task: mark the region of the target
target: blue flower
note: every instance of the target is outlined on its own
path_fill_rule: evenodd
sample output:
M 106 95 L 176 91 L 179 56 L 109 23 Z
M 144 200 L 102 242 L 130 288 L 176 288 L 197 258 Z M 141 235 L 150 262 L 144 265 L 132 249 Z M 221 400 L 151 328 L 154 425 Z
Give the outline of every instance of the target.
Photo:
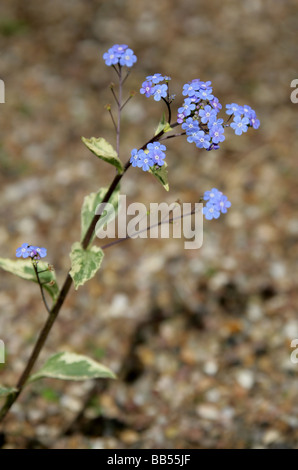
M 114 52 L 120 56 L 122 54 L 123 54 L 128 47 L 128 46 L 124 44 L 120 45 L 117 44 L 112 47 L 112 48 Z
M 244 117 L 247 117 L 249 120 L 252 116 L 253 118 L 256 114 L 254 110 L 249 106 L 247 105 L 245 105 L 242 107 L 243 111 Z
M 186 130 L 186 134 L 189 135 L 194 132 L 194 131 L 199 130 L 199 125 L 198 121 L 193 119 L 193 118 L 190 117 L 186 119 L 186 121 L 181 125 L 182 129 Z
M 249 123 L 249 119 L 245 117 L 241 118 L 241 116 L 236 114 L 230 126 L 234 129 L 236 135 L 240 135 L 244 132 L 247 132 L 248 127 Z
M 204 192 L 203 200 L 208 201 L 203 209 L 203 213 L 206 219 L 210 220 L 214 218 L 218 219 L 221 213 L 226 213 L 228 208 L 231 207 L 231 203 L 228 199 L 222 192 L 215 188 L 210 189 L 212 190 Z
M 135 62 L 137 61 L 137 57 L 134 54 L 133 50 L 128 48 L 129 49 L 126 49 L 120 57 L 120 65 L 123 66 L 132 67 Z
M 214 121 L 211 125 L 210 127 L 209 134 L 212 138 L 212 143 L 217 144 L 224 141 L 225 140 L 224 131 L 224 127 L 216 121 Z
M 202 213 L 206 216 L 204 217 L 208 220 L 212 220 L 213 218 L 218 219 L 220 215 L 220 211 L 219 211 L 218 207 L 211 202 L 209 201 L 203 209 Z
M 117 64 L 119 59 L 119 54 L 114 51 L 114 48 L 110 48 L 107 52 L 103 54 L 103 59 L 104 59 L 107 66 L 111 66 Z
M 196 146 L 199 148 L 205 148 L 205 149 L 209 148 L 210 144 L 210 136 L 203 131 L 202 130 L 198 132 L 196 141 L 195 142 Z
M 198 91 L 200 87 L 200 84 L 196 82 L 190 82 L 192 83 L 185 84 L 183 87 L 182 95 L 191 97 L 196 95 L 196 91 Z
M 216 118 L 216 111 L 213 109 L 212 109 L 210 105 L 206 105 L 204 108 L 199 110 L 199 115 L 201 118 L 201 122 L 204 124 L 206 124 L 209 120 L 213 118 L 213 117 Z
M 47 252 L 46 248 L 36 246 L 28 245 L 27 243 L 23 243 L 21 247 L 17 248 L 16 252 L 16 256 L 26 258 L 30 257 L 32 259 L 39 259 L 47 256 Z
M 201 87 L 199 91 L 197 94 L 198 98 L 203 99 L 201 100 L 206 100 L 211 101 L 214 97 L 214 95 L 212 93 L 212 88 L 208 88 L 204 89 L 205 88 L 201 89 Z
M 234 114 L 235 115 L 239 115 L 243 114 L 243 107 L 235 103 L 231 103 L 226 105 L 226 114 L 230 115 Z
M 154 164 L 156 164 L 160 166 L 163 166 L 164 162 L 163 159 L 165 158 L 165 154 L 160 150 L 150 150 L 148 154 L 152 160 Z
M 189 116 L 194 109 L 195 111 L 196 106 L 195 105 L 192 101 L 191 98 L 186 98 L 184 101 L 183 106 L 179 108 L 178 109 L 178 113 L 182 113 L 185 117 Z
M 39 259 L 47 256 L 47 252 L 46 248 L 35 246 L 29 246 L 28 249 L 29 256 L 33 259 Z
M 165 77 L 160 74 L 161 73 L 156 73 L 156 74 L 149 76 L 146 77 L 147 82 L 148 81 L 150 81 L 154 84 L 157 84 L 161 82 L 162 81 L 170 79 L 168 78 L 170 77 Z
M 161 98 L 166 98 L 167 96 L 167 92 L 168 86 L 165 84 L 161 84 L 163 85 L 157 85 L 153 88 L 154 98 L 155 101 L 160 101 Z
M 260 125 L 260 121 L 255 117 L 257 116 L 254 116 L 250 118 L 250 124 L 254 129 L 258 129 Z
M 192 130 L 194 131 L 187 134 L 188 135 L 187 140 L 190 143 L 196 143 L 199 139 L 200 137 L 199 132 L 202 132 L 198 129 L 196 130 Z
M 131 67 L 137 60 L 137 58 L 131 48 L 130 50 L 127 45 L 123 44 L 119 45 L 120 44 L 116 44 L 105 53 L 103 55 L 103 59 L 104 59 L 107 66 L 113 66 L 111 65 L 121 64 L 119 65 L 124 66 Z
M 214 97 L 212 101 L 210 103 L 211 105 L 217 113 L 222 109 L 222 105 L 219 102 L 218 98 Z
M 154 150 L 166 151 L 166 146 L 157 141 L 150 143 L 147 145 L 147 148 L 149 151 Z
M 26 243 L 23 243 L 20 247 L 16 249 L 16 257 L 20 257 L 27 258 L 29 257 L 28 247 L 30 246 Z
M 137 163 L 137 166 L 141 168 L 142 168 L 143 171 L 147 171 L 151 168 L 150 167 L 154 165 L 154 163 L 149 153 L 147 153 L 143 151 L 139 151 L 139 159 Z
M 182 113 L 178 113 L 177 116 L 177 123 L 179 123 L 179 124 L 183 123 L 184 119 L 185 119 L 185 115 Z
M 228 200 L 227 196 L 223 195 L 218 199 L 218 201 L 217 203 L 219 208 L 222 213 L 226 213 L 227 212 L 227 208 L 231 207 L 231 202 L 229 201 Z
M 142 88 L 141 86 L 140 92 L 141 94 L 145 94 L 146 97 L 149 97 L 153 95 L 154 93 L 153 89 L 154 89 L 152 82 L 148 81 L 146 81 L 142 83 Z
M 218 119 L 215 118 L 217 117 L 212 116 L 212 117 L 207 124 L 209 129 L 210 129 L 214 126 L 216 125 L 218 126 L 222 126 L 224 121 L 222 118 Z
M 200 82 L 200 88 L 205 90 L 210 89 L 211 89 L 211 81 L 206 81 L 208 82 Z
M 155 142 L 150 143 L 146 146 L 148 151 L 147 156 L 149 156 L 153 162 L 153 164 L 156 164 L 160 166 L 163 166 L 164 162 L 163 160 L 166 156 L 167 155 L 163 152 L 166 150 L 166 146 L 161 144 L 159 144 L 161 143 L 157 141 Z
M 134 168 L 135 166 L 136 168 L 139 158 L 138 150 L 137 149 L 134 149 L 131 151 L 131 155 L 130 162 Z
M 256 116 L 256 112 L 249 106 L 248 105 L 244 105 L 243 107 L 244 117 L 248 118 L 249 120 L 249 125 L 255 129 L 258 129 L 260 125 L 260 121 L 258 120 Z
M 216 203 L 220 198 L 223 194 L 222 192 L 215 188 L 210 189 L 212 190 L 206 191 L 205 192 L 203 198 L 206 201 L 210 201 L 214 203 Z

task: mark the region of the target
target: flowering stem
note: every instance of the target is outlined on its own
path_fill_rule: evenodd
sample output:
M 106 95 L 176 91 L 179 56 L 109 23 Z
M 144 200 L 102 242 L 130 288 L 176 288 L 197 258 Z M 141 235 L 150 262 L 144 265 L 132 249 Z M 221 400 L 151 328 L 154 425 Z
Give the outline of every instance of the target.
M 166 104 L 168 111 L 168 123 L 172 122 L 171 121 L 171 109 L 170 105 L 169 100 L 162 97 L 163 100 Z
M 114 98 L 118 106 L 119 106 L 119 101 L 114 90 L 114 84 L 111 84 L 110 88 Z
M 120 109 L 122 112 L 122 110 L 131 99 L 133 96 L 134 95 L 130 95 L 123 104 Z
M 116 72 L 119 77 L 119 72 L 115 65 L 113 64 L 112 66 L 113 68 Z
M 130 70 L 127 70 L 127 71 L 126 75 L 122 81 L 122 85 L 123 85 L 130 74 Z
M 37 267 L 37 262 L 34 260 L 32 260 L 32 264 L 37 278 L 37 281 L 39 285 L 43 302 L 45 306 L 48 313 L 50 313 L 50 309 L 48 305 L 44 294 L 43 285 L 40 280 L 39 275 L 40 274 Z
M 186 132 L 182 132 L 180 133 L 167 136 L 164 137 L 159 140 L 161 141 L 169 139 L 180 136 L 185 135 L 186 135 Z
M 225 122 L 224 124 L 226 127 L 228 123 L 231 119 L 233 115 L 232 113 Z
M 116 123 L 114 119 L 114 117 L 112 113 L 111 108 L 108 108 L 108 110 L 110 114 L 116 133 L 117 131 L 117 127 Z

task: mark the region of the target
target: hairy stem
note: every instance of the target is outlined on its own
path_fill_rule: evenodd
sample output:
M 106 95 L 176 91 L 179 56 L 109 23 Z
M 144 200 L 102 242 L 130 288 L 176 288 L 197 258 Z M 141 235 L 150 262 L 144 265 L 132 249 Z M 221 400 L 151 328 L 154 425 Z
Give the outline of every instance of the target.
M 45 306 L 48 313 L 50 313 L 50 309 L 47 303 L 44 293 L 43 286 L 40 280 L 39 275 L 40 274 L 38 271 L 37 264 L 36 262 L 32 260 L 32 264 L 35 272 L 40 289 L 43 302 Z

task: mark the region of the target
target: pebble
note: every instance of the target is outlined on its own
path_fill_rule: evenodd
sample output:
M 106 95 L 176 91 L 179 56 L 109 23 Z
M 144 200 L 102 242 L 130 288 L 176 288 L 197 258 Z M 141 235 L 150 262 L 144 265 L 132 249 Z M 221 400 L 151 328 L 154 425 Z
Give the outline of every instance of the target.
M 202 418 L 205 419 L 215 421 L 215 420 L 219 420 L 220 416 L 220 414 L 219 410 L 215 407 L 211 405 L 205 404 L 201 405 L 199 405 L 196 409 L 197 414 Z
M 212 376 L 216 374 L 218 370 L 218 366 L 216 362 L 209 360 L 211 361 L 207 361 L 204 365 L 204 371 L 207 375 L 211 375 Z
M 109 310 L 111 317 L 115 318 L 125 316 L 129 316 L 129 300 L 126 294 L 118 293 L 113 297 Z
M 82 405 L 80 401 L 75 398 L 68 395 L 63 395 L 60 400 L 60 402 L 61 406 L 71 411 L 76 413 L 80 411 Z
M 255 381 L 254 374 L 252 371 L 248 370 L 240 370 L 236 375 L 236 379 L 239 385 L 244 388 L 248 390 L 252 388 L 254 384 Z
M 279 431 L 275 429 L 270 429 L 265 432 L 265 433 L 262 440 L 264 445 L 269 445 L 278 441 L 279 439 L 280 441 L 281 436 Z

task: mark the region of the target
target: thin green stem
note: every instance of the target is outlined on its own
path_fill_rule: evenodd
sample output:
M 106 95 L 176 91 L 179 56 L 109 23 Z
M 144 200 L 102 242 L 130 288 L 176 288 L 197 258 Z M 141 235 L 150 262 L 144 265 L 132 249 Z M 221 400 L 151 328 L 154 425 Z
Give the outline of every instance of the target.
M 43 283 L 41 283 L 39 276 L 40 273 L 39 272 L 37 266 L 37 262 L 34 260 L 32 260 L 32 264 L 37 278 L 37 281 L 39 285 L 42 298 L 44 304 L 48 313 L 50 313 L 50 309 L 47 303 L 44 292 L 43 287 Z M 42 272 L 44 272 L 43 270 Z
M 108 110 L 110 114 L 110 116 L 112 120 L 116 133 L 117 131 L 117 127 L 116 123 L 114 119 L 114 117 L 112 113 L 111 108 L 108 108 Z
M 166 105 L 168 110 L 168 123 L 172 122 L 171 121 L 171 109 L 169 101 L 169 97 L 168 99 L 166 99 L 162 97 L 162 98 Z
M 119 100 L 115 92 L 113 86 L 114 88 L 114 84 L 112 84 L 110 88 L 114 98 L 116 102 L 117 106 L 119 106 Z
M 128 103 L 131 99 L 132 99 L 133 95 L 130 95 L 122 105 L 121 108 L 121 112 L 122 110 Z
M 124 84 L 130 74 L 130 69 L 128 69 L 126 75 L 122 81 L 122 86 Z
M 178 137 L 184 135 L 186 135 L 186 132 L 182 132 L 180 133 L 167 136 L 164 137 L 159 140 L 162 141 L 173 138 Z

